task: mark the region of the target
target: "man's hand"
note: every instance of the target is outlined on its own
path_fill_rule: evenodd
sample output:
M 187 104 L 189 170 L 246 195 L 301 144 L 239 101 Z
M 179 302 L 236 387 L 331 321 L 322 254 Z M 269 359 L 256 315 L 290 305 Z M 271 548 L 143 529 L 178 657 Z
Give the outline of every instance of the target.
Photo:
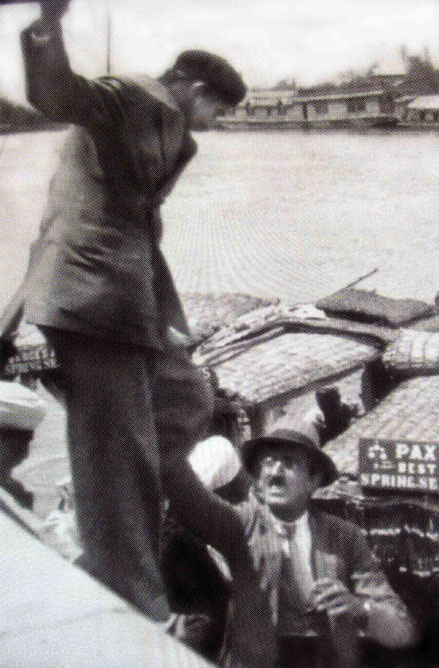
M 40 0 L 41 17 L 41 21 L 47 25 L 51 25 L 60 21 L 62 17 L 67 11 L 68 7 L 70 3 L 70 0 Z
M 364 617 L 365 611 L 362 599 L 352 594 L 344 584 L 339 580 L 328 578 L 321 578 L 316 581 L 312 595 L 316 611 L 326 612 L 331 616 L 346 614 L 350 615 L 354 620 L 358 620 Z

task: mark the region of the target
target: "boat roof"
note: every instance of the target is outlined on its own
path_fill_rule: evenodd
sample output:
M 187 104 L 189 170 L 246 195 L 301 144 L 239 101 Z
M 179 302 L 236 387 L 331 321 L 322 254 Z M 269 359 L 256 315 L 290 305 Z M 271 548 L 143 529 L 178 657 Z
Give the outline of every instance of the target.
M 439 394 L 439 375 L 430 375 L 406 379 L 397 387 L 371 411 L 361 418 L 355 421 L 345 432 L 326 445 L 325 452 L 332 457 L 341 473 L 357 475 L 359 470 L 359 438 L 423 441 L 438 441 L 439 405 L 437 398 Z
M 407 105 L 409 109 L 415 109 L 426 110 L 430 109 L 439 111 L 439 95 L 426 95 L 417 97 Z

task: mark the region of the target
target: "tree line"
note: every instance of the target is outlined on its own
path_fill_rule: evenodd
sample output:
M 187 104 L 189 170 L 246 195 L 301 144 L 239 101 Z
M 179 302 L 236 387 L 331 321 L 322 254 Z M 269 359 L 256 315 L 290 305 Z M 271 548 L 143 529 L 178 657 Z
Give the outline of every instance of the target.
M 17 130 L 39 128 L 54 124 L 49 121 L 40 113 L 28 107 L 10 101 L 3 97 L 0 97 L 0 130 Z
M 402 57 L 405 73 L 401 74 L 402 84 L 394 93 L 401 95 L 432 95 L 439 94 L 439 71 L 432 62 L 428 51 L 422 55 L 409 55 L 402 47 Z M 343 85 L 370 81 L 371 77 L 380 78 L 378 63 L 374 63 L 365 70 L 357 70 L 349 69 L 339 75 L 339 82 L 327 81 L 308 88 L 302 87 L 298 88 L 295 80 L 285 78 L 279 81 L 273 86 L 271 90 L 290 90 L 299 91 L 306 95 L 307 90 L 312 90 L 316 87 L 323 92 L 327 89 L 328 93 L 337 85 Z

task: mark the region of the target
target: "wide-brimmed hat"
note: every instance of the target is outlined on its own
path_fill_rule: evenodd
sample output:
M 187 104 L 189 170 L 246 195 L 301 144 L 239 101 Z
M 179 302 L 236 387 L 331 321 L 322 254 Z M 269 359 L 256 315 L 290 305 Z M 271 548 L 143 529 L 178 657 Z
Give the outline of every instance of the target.
M 320 470 L 322 474 L 322 478 L 319 486 L 324 487 L 334 482 L 338 475 L 337 469 L 332 459 L 322 451 L 317 430 L 313 424 L 302 423 L 299 425 L 294 425 L 294 428 L 290 427 L 278 428 L 268 434 L 261 437 L 249 440 L 243 443 L 241 455 L 242 459 L 244 465 L 250 473 L 254 472 L 254 467 L 258 457 L 258 453 L 264 448 L 272 446 L 281 445 L 290 448 L 299 449 L 308 455 L 310 460 L 314 462 Z

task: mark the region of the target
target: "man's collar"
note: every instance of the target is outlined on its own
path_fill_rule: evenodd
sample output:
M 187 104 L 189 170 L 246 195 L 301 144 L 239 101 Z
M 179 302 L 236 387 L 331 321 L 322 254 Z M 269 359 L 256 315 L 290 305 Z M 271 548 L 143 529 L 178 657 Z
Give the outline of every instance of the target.
M 269 512 L 270 516 L 272 520 L 277 534 L 283 537 L 287 537 L 290 529 L 291 534 L 300 534 L 308 529 L 309 525 L 308 523 L 309 517 L 308 511 L 306 511 L 298 518 L 292 522 L 286 522 L 281 520 L 277 517 L 270 511 Z
M 183 113 L 175 98 L 169 88 L 160 81 L 143 74 L 136 74 L 134 75 L 129 75 L 121 77 L 124 81 L 132 81 L 143 88 L 156 99 L 165 106 L 173 111 L 181 114 Z

